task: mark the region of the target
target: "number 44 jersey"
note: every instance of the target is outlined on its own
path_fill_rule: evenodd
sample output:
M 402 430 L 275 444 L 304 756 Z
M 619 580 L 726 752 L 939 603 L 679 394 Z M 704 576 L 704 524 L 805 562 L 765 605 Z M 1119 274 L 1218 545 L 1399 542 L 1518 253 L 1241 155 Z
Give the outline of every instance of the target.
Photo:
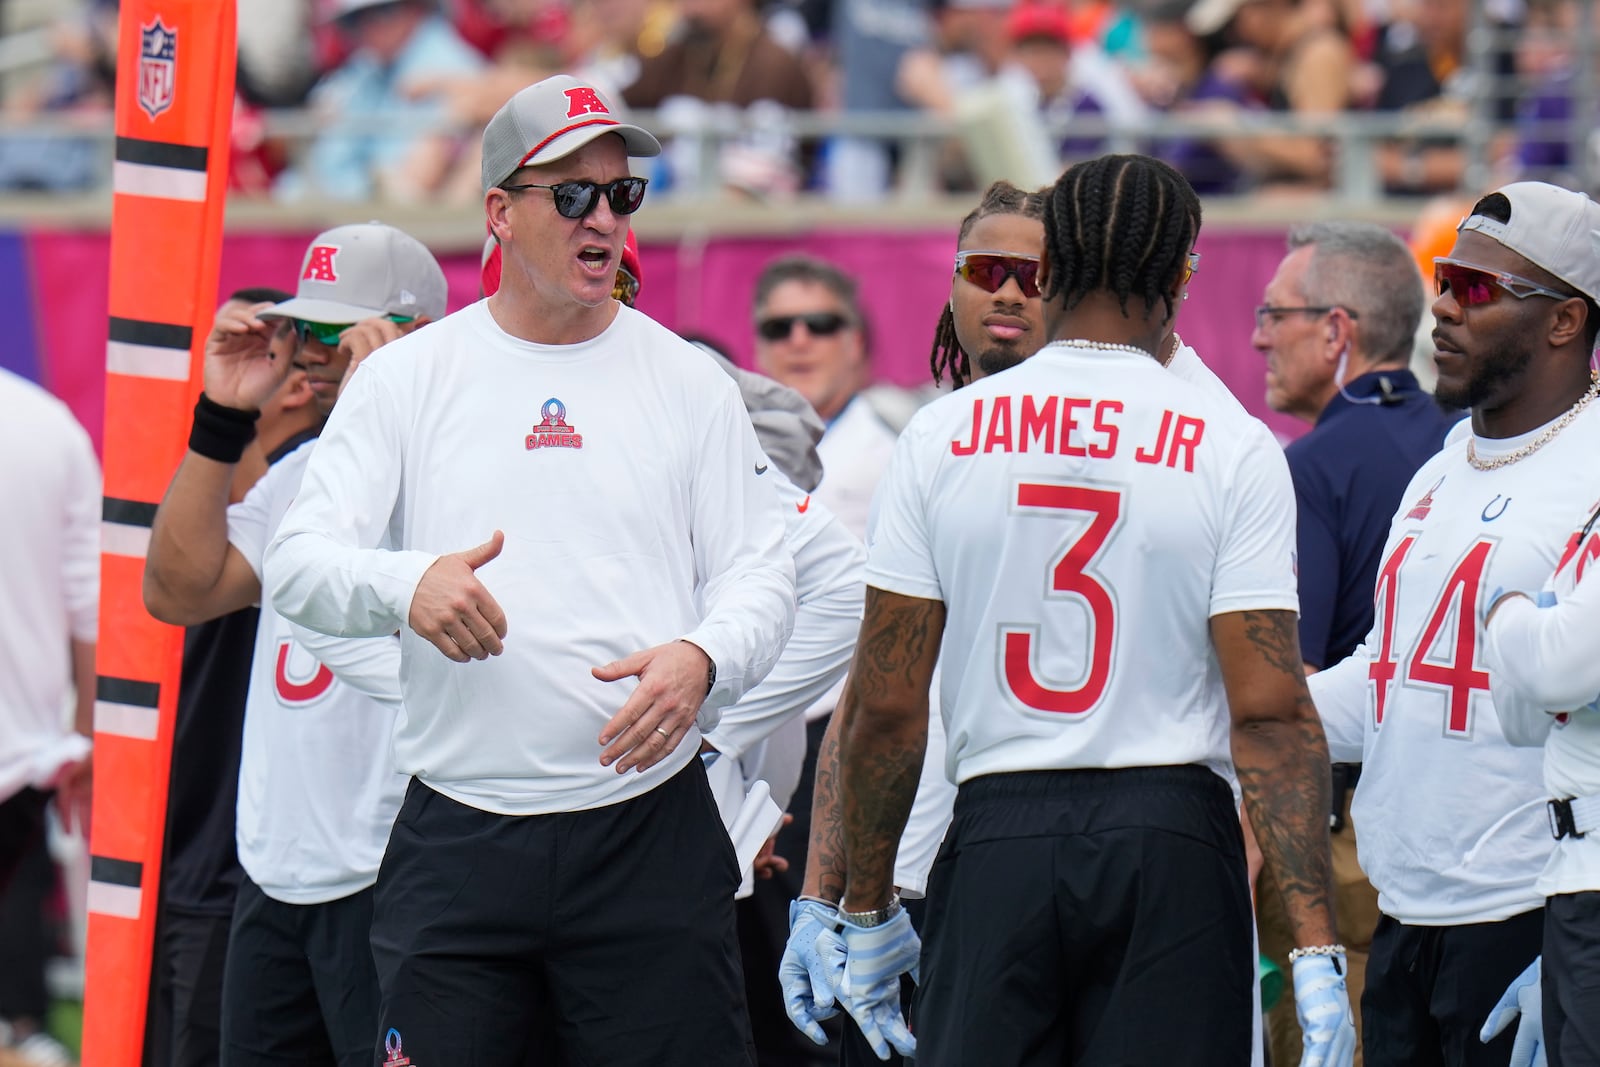
M 1600 450 L 1600 407 L 1590 407 L 1541 447 L 1509 463 L 1503 460 L 1542 437 L 1548 426 L 1512 439 L 1474 438 L 1463 424 L 1413 478 L 1391 525 L 1374 594 L 1375 622 L 1364 644 L 1342 663 L 1309 679 L 1335 761 L 1364 762 L 1352 807 L 1362 867 L 1379 893 L 1381 911 L 1406 924 L 1452 925 L 1503 920 L 1543 904 L 1535 882 L 1554 845 L 1547 822 L 1539 749 L 1511 747 L 1492 704 L 1482 625 L 1494 590 L 1537 590 L 1554 572 L 1577 510 L 1593 499 L 1600 481 L 1593 459 Z
M 944 602 L 948 614 L 941 651 L 941 708 L 948 736 L 947 773 L 958 783 L 983 774 L 1030 770 L 1203 764 L 1232 781 L 1227 704 L 1209 632 L 1210 616 L 1246 610 L 1296 611 L 1293 494 L 1286 463 L 1269 431 L 1230 401 L 1182 380 L 1134 349 L 1098 350 L 1063 342 L 1049 345 L 1021 365 L 968 386 L 922 409 L 903 432 L 878 496 L 869 537 L 867 583 L 887 592 Z

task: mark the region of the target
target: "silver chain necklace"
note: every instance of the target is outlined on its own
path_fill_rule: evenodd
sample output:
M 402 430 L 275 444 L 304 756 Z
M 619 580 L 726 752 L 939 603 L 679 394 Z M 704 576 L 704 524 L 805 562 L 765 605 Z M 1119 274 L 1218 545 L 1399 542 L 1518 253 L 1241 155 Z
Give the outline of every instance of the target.
M 1087 348 L 1094 350 L 1127 352 L 1148 358 L 1152 355 L 1148 350 L 1133 345 L 1089 340 L 1085 339 L 1068 339 L 1050 342 L 1052 346 Z
M 1487 459 L 1481 459 L 1477 456 L 1474 441 L 1469 437 L 1467 452 L 1467 458 L 1470 468 L 1479 471 L 1491 471 L 1513 464 L 1537 452 L 1563 431 L 1600 393 L 1600 380 L 1596 380 L 1581 398 L 1535 439 L 1508 453 Z

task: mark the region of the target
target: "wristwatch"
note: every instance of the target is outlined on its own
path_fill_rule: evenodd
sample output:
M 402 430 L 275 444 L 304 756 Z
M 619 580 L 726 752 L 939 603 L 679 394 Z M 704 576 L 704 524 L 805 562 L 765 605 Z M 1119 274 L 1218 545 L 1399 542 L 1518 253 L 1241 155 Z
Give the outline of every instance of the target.
M 837 916 L 845 922 L 859 928 L 871 928 L 883 925 L 893 919 L 903 908 L 897 893 L 891 895 L 891 899 L 885 907 L 863 912 L 852 912 L 840 909 Z

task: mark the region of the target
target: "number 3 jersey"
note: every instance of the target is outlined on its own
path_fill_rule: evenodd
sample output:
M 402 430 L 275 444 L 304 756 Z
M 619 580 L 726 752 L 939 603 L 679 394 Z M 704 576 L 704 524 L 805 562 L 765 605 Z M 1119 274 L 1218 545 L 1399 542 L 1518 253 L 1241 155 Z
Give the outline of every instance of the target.
M 1508 455 L 1538 438 L 1546 426 L 1512 439 L 1486 439 L 1458 433 L 1415 474 L 1393 520 L 1375 590 L 1375 622 L 1364 644 L 1339 665 L 1311 677 L 1310 684 L 1335 760 L 1365 764 L 1352 804 L 1361 866 L 1380 895 L 1381 911 L 1408 925 L 1451 925 L 1503 920 L 1543 904 L 1535 883 L 1555 844 L 1548 829 L 1539 750 L 1513 747 L 1503 733 L 1491 699 L 1482 626 L 1493 590 L 1537 590 L 1554 571 L 1578 508 L 1593 498 L 1597 479 L 1593 458 L 1600 450 L 1600 407 L 1591 407 L 1539 450 L 1495 470 L 1475 470 L 1468 462 L 1469 444 L 1484 462 Z
M 869 538 L 867 583 L 884 591 L 946 603 L 940 702 L 948 739 L 946 771 L 958 783 L 979 775 L 1026 770 L 1202 764 L 1232 781 L 1228 709 L 1208 626 L 1211 615 L 1248 610 L 1295 611 L 1294 504 L 1286 462 L 1268 430 L 1229 401 L 1171 375 L 1151 357 L 1126 350 L 1095 350 L 1056 343 L 1014 368 L 980 380 L 923 408 L 903 432 L 882 485 Z

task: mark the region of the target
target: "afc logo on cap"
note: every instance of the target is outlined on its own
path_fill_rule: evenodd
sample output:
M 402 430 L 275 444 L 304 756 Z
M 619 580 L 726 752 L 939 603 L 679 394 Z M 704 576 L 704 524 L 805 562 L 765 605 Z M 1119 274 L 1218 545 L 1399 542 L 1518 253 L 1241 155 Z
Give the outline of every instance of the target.
M 339 280 L 335 266 L 335 257 L 340 250 L 338 246 L 326 245 L 314 245 L 308 253 L 301 280 L 335 283 Z
M 599 97 L 597 91 L 590 87 L 579 87 L 563 91 L 569 101 L 568 119 L 585 114 L 610 114 L 609 110 Z

